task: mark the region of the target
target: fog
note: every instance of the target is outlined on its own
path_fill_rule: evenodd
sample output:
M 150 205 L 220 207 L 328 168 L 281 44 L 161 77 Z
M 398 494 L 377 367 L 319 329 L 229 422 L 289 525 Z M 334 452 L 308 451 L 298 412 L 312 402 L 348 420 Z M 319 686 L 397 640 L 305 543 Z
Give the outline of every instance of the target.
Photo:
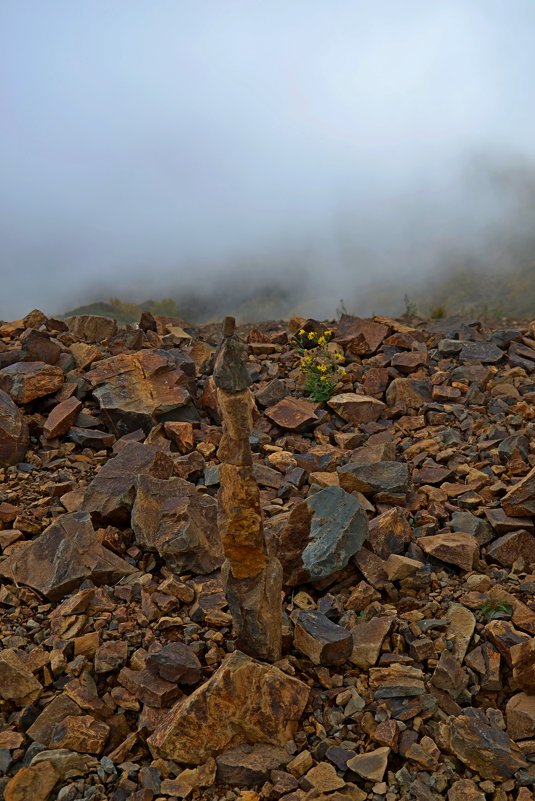
M 382 285 L 401 303 L 407 284 L 465 262 L 490 265 L 533 230 L 533 207 L 527 204 L 535 160 L 535 93 L 534 0 L 212 0 L 90 0 L 0 0 L 0 319 L 12 319 L 37 306 L 52 314 L 113 295 L 136 302 L 195 290 L 221 296 L 221 314 L 255 288 L 279 287 L 291 296 L 294 309 L 331 317 L 341 296 L 350 307 Z

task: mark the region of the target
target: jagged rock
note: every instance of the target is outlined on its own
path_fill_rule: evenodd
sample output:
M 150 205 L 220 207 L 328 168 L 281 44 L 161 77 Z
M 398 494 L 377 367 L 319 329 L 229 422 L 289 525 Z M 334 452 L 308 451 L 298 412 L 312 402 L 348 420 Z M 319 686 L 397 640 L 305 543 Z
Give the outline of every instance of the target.
M 374 353 L 389 334 L 389 328 L 385 325 L 366 318 L 360 318 L 345 314 L 341 315 L 335 334 L 335 341 L 348 345 L 348 350 L 356 355 L 368 355 Z
M 189 453 L 193 450 L 195 443 L 193 427 L 192 423 L 188 422 L 166 422 L 164 425 L 164 429 L 166 436 L 168 436 L 177 448 L 177 449 L 182 455 Z
M 493 541 L 488 548 L 487 552 L 488 556 L 497 561 L 503 566 L 510 567 L 519 559 L 523 560 L 526 567 L 528 567 L 535 562 L 535 537 L 532 533 L 522 530 L 518 530 L 504 535 Z
M 527 641 L 513 645 L 510 650 L 511 660 L 513 668 L 513 676 L 519 687 L 527 693 L 535 695 L 535 638 L 532 638 Z
M 99 763 L 94 757 L 86 754 L 82 754 L 65 749 L 55 749 L 42 751 L 33 757 L 31 763 L 31 767 L 35 767 L 40 769 L 43 763 L 47 762 L 51 763 L 58 772 L 62 780 L 67 776 L 83 776 L 97 769 Z
M 191 399 L 189 378 L 183 370 L 182 364 L 173 351 L 155 350 L 142 350 L 136 353 L 122 354 L 99 361 L 87 375 L 93 387 L 93 395 L 98 401 L 102 417 L 108 424 L 113 433 L 120 435 L 142 428 L 147 433 L 160 419 L 173 419 L 171 415 L 189 403 Z
M 97 648 L 94 659 L 95 671 L 98 674 L 111 672 L 123 667 L 126 662 L 128 653 L 127 643 L 120 641 L 110 641 L 104 643 Z
M 535 516 L 535 466 L 523 479 L 513 486 L 509 492 L 502 498 L 502 506 L 506 514 L 512 517 Z
M 348 659 L 351 653 L 353 642 L 351 632 L 336 624 L 319 611 L 300 611 L 295 620 L 294 644 L 296 649 L 307 656 L 315 665 L 341 665 Z
M 328 487 L 311 496 L 305 501 L 295 506 L 291 513 L 287 524 L 280 533 L 278 556 L 283 568 L 285 585 L 292 586 L 309 581 L 316 581 L 328 578 L 342 569 L 348 564 L 351 557 L 358 552 L 368 535 L 368 522 L 366 514 L 357 498 L 339 487 Z
M 512 740 L 516 741 L 535 737 L 535 696 L 524 693 L 518 693 L 509 699 L 506 708 L 507 731 Z
M 447 613 L 447 619 L 449 623 L 448 630 L 449 637 L 453 635 L 453 647 L 451 653 L 461 664 L 467 652 L 470 642 L 475 630 L 476 622 L 474 614 L 467 608 L 459 604 L 451 604 Z
M 213 758 L 209 758 L 204 764 L 197 768 L 183 770 L 176 779 L 164 779 L 161 784 L 160 791 L 166 795 L 181 798 L 186 798 L 193 792 L 202 787 L 211 787 L 214 783 L 216 776 L 217 767 L 216 762 Z
M 24 356 L 24 361 L 43 362 L 53 365 L 57 363 L 61 353 L 61 348 L 58 342 L 52 339 L 49 333 L 45 331 L 38 331 L 34 329 L 27 329 L 21 337 L 20 342 L 23 348 Z
M 174 642 L 166 645 L 160 650 L 150 654 L 147 659 L 147 668 L 165 680 L 184 685 L 195 685 L 202 679 L 202 667 L 195 653 L 185 644 L 178 642 Z
M 251 746 L 244 745 L 224 752 L 216 757 L 217 769 L 217 781 L 227 785 L 236 786 L 254 786 L 259 785 L 268 780 L 273 770 L 277 770 L 286 765 L 290 758 L 286 749 L 276 746 L 271 746 L 264 743 Z
M 174 572 L 211 573 L 223 563 L 223 552 L 217 524 L 217 503 L 212 497 L 197 493 L 193 485 L 179 478 L 163 480 L 142 473 L 136 479 L 136 497 L 132 511 L 132 527 L 139 545 L 160 555 Z
M 257 662 L 238 650 L 225 659 L 221 666 L 208 681 L 183 700 L 178 702 L 147 741 L 153 754 L 163 754 L 180 763 L 200 765 L 209 757 L 245 743 L 262 743 L 281 746 L 293 737 L 309 697 L 309 688 L 299 680 L 284 674 L 278 668 Z
M 44 761 L 39 764 L 28 767 L 22 767 L 20 771 L 9 781 L 4 790 L 4 801 L 47 801 L 60 776 L 60 775 L 51 761 Z
M 374 422 L 379 419 L 383 411 L 386 407 L 384 403 L 377 399 L 369 396 L 352 393 L 342 393 L 331 397 L 328 404 L 342 419 L 354 425 L 359 425 L 363 423 Z
M 49 745 L 54 749 L 65 749 L 82 753 L 101 755 L 104 748 L 110 732 L 110 728 L 106 723 L 97 720 L 89 715 L 66 716 L 62 721 L 55 724 L 51 733 Z
M 23 462 L 29 442 L 29 434 L 27 425 L 22 416 L 18 408 L 10 396 L 2 390 L 0 390 L 0 467 L 19 463 Z
M 488 342 L 463 342 L 460 354 L 461 361 L 465 362 L 496 363 L 500 361 L 504 356 L 504 352 L 498 348 L 495 344 Z
M 289 392 L 286 383 L 280 379 L 273 379 L 264 387 L 255 393 L 255 397 L 256 401 L 261 407 L 265 408 L 274 406 L 288 396 Z
M 119 454 L 105 463 L 86 491 L 82 509 L 90 513 L 95 521 L 110 523 L 128 523 L 135 497 L 137 476 L 144 474 L 161 479 L 168 479 L 173 473 L 173 460 L 154 446 L 131 442 L 123 447 Z
M 124 667 L 120 672 L 117 679 L 118 683 L 127 689 L 134 696 L 147 706 L 157 708 L 167 707 L 181 697 L 182 693 L 176 683 L 167 681 L 147 669 L 143 669 L 135 670 Z
M 484 718 L 483 714 L 472 716 L 462 714 L 456 717 L 451 715 L 448 722 L 449 747 L 452 753 L 472 770 L 486 779 L 503 781 L 511 777 L 520 769 L 526 767 L 527 763 L 520 750 L 504 731 L 488 723 Z
M 389 581 L 398 581 L 413 575 L 421 568 L 423 567 L 423 563 L 417 560 L 397 554 L 391 554 L 384 563 L 384 568 Z
M 266 417 L 281 428 L 292 431 L 302 431 L 309 428 L 318 421 L 315 411 L 316 407 L 309 401 L 288 396 L 270 408 L 266 409 L 265 413 Z
M 448 792 L 447 801 L 486 801 L 485 793 L 479 790 L 475 782 L 469 779 L 464 779 L 455 781 Z
M 56 405 L 48 416 L 44 424 L 43 429 L 44 436 L 47 438 L 59 437 L 67 433 L 76 419 L 82 407 L 82 403 L 74 396 Z
M 82 511 L 64 515 L 51 524 L 38 538 L 24 545 L 0 563 L 0 574 L 19 584 L 31 587 L 52 600 L 58 600 L 79 586 L 84 579 L 89 578 L 97 584 L 114 583 L 135 571 L 133 567 L 100 544 L 94 531 L 89 514 Z
M 26 667 L 23 661 L 14 649 L 6 648 L 0 652 L 0 696 L 6 701 L 13 701 L 22 706 L 33 703 L 41 696 L 43 687 Z
M 391 616 L 375 617 L 368 621 L 360 621 L 350 630 L 352 638 L 352 649 L 348 659 L 353 664 L 363 670 L 367 670 L 376 664 L 380 654 L 383 643 L 391 628 L 393 622 L 395 618 Z
M 446 692 L 455 699 L 461 694 L 468 684 L 468 675 L 459 662 L 448 650 L 444 650 L 441 654 L 437 665 L 431 679 L 431 683 L 436 687 Z
M 348 760 L 347 765 L 348 768 L 363 778 L 375 782 L 382 782 L 388 763 L 388 759 L 390 752 L 390 747 L 383 746 L 370 752 L 360 754 Z
M 370 521 L 368 539 L 373 550 L 377 555 L 386 560 L 392 554 L 399 554 L 403 552 L 412 538 L 412 529 L 407 519 L 407 515 L 397 507 L 393 507 L 387 511 Z
M 82 428 L 74 426 L 69 429 L 68 435 L 68 439 L 77 444 L 83 448 L 90 448 L 94 450 L 100 450 L 112 447 L 116 440 L 115 435 L 95 429 Z
M 407 463 L 395 462 L 381 462 L 365 464 L 359 464 L 349 463 L 337 469 L 341 487 L 348 492 L 361 492 L 365 494 L 386 493 L 403 493 L 407 490 L 409 475 Z
M 466 572 L 472 569 L 475 556 L 478 549 L 477 540 L 471 535 L 459 532 L 448 532 L 450 533 L 420 537 L 417 542 L 424 552 L 449 564 L 453 564 Z
M 387 403 L 391 406 L 399 406 L 409 409 L 419 409 L 432 401 L 432 395 L 430 383 L 426 381 L 417 380 L 412 378 L 396 378 L 390 384 L 386 392 L 386 397 Z
M 62 386 L 64 379 L 64 374 L 61 368 L 41 362 L 19 362 L 0 369 L 0 390 L 7 392 L 16 403 L 24 405 L 44 396 L 57 392 Z
M 56 724 L 62 722 L 65 718 L 83 714 L 79 706 L 67 696 L 62 694 L 55 697 L 43 710 L 32 724 L 27 731 L 28 736 L 34 740 L 44 745 L 49 746 L 51 741 L 53 731 Z
M 319 762 L 306 773 L 300 784 L 307 790 L 313 790 L 318 793 L 330 793 L 345 786 L 344 780 L 338 776 L 333 765 L 327 762 Z
M 68 330 L 78 338 L 93 343 L 99 343 L 113 336 L 117 333 L 117 324 L 115 320 L 103 316 L 91 315 L 77 315 L 65 319 Z

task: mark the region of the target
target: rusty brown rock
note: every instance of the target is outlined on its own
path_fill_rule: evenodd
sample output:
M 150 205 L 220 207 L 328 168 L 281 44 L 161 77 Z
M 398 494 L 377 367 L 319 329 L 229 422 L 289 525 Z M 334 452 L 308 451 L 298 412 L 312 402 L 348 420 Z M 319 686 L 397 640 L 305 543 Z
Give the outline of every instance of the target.
M 375 617 L 368 621 L 360 621 L 351 629 L 352 641 L 352 648 L 349 658 L 350 662 L 363 670 L 367 670 L 376 664 L 380 654 L 383 643 L 390 630 L 394 620 L 393 616 L 386 616 L 384 617 Z
M 172 458 L 155 447 L 131 441 L 123 447 L 119 454 L 105 463 L 86 491 L 82 509 L 90 513 L 97 523 L 128 523 L 135 496 L 138 475 L 145 474 L 161 479 L 167 479 L 172 476 L 174 467 Z
M 42 686 L 26 667 L 23 661 L 14 649 L 6 649 L 0 651 L 0 696 L 6 701 L 11 700 L 22 706 L 35 702 L 42 695 Z
M 387 559 L 392 554 L 399 554 L 403 552 L 412 538 L 412 529 L 407 519 L 407 514 L 397 507 L 394 507 L 370 521 L 369 528 L 369 542 L 374 552 L 383 559 Z
M 466 572 L 472 569 L 475 556 L 478 549 L 477 540 L 472 535 L 459 532 L 447 532 L 449 533 L 420 537 L 417 542 L 424 552 L 449 564 L 453 564 Z
M 264 743 L 281 746 L 293 738 L 300 718 L 308 700 L 309 688 L 300 681 L 283 673 L 275 667 L 262 664 L 237 651 L 227 657 L 212 678 L 175 706 L 147 742 L 155 755 L 162 754 L 180 763 L 200 765 L 210 757 L 243 743 Z
M 344 393 L 332 396 L 328 402 L 329 407 L 344 420 L 355 425 L 377 421 L 386 407 L 383 402 L 373 397 L 364 395 L 360 395 L 353 393 Z
M 391 383 L 386 391 L 386 400 L 390 406 L 399 405 L 408 409 L 419 409 L 432 400 L 431 387 L 427 381 L 422 381 L 410 378 L 396 378 Z
M 165 433 L 176 447 L 179 452 L 184 455 L 192 451 L 195 445 L 194 433 L 192 424 L 188 422 L 165 422 L 164 427 Z
M 300 611 L 297 616 L 295 623 L 294 644 L 296 649 L 305 655 L 316 665 L 341 665 L 349 658 L 352 648 L 352 636 L 349 631 L 329 620 L 325 615 L 318 611 Z
M 135 571 L 133 567 L 116 555 L 102 546 L 98 541 L 88 514 L 84 512 L 75 512 L 58 518 L 37 538 L 19 548 L 0 563 L 0 575 L 8 578 L 17 583 L 31 587 L 52 600 L 58 600 L 79 586 L 84 579 L 89 578 L 97 584 L 114 583 Z
M 487 552 L 488 556 L 497 561 L 503 566 L 510 567 L 519 559 L 523 560 L 526 568 L 535 563 L 535 536 L 530 532 L 523 530 L 519 530 L 505 534 L 492 542 L 489 546 Z
M 535 515 L 535 466 L 523 479 L 513 486 L 507 494 L 502 499 L 502 506 L 506 514 L 512 517 L 531 516 Z
M 72 397 L 60 403 L 51 411 L 46 420 L 43 427 L 43 431 L 46 438 L 50 438 L 59 437 L 67 433 L 76 419 L 82 407 L 82 403 L 74 395 Z
M 246 579 L 257 575 L 266 567 L 267 557 L 263 534 L 263 527 L 259 493 L 252 467 L 223 464 L 220 467 L 220 477 L 221 487 L 219 499 L 219 528 L 225 554 L 230 563 L 231 572 L 236 579 Z
M 156 350 L 142 350 L 136 353 L 122 354 L 97 362 L 93 369 L 86 374 L 92 384 L 94 397 L 98 400 L 102 416 L 115 434 L 122 435 L 140 428 L 147 432 L 158 422 L 160 417 L 175 411 L 189 403 L 191 399 L 189 378 L 181 368 L 182 364 L 172 351 Z
M 370 319 L 360 318 L 345 314 L 342 314 L 335 333 L 335 341 L 348 345 L 348 350 L 357 355 L 370 355 L 376 351 L 389 333 L 389 327 L 383 324 Z
M 513 676 L 519 687 L 526 692 L 535 695 L 535 638 L 532 638 L 527 641 L 514 645 L 510 648 L 510 652 L 513 669 Z
M 51 761 L 43 761 L 36 765 L 21 768 L 14 777 L 10 779 L 4 790 L 4 801 L 47 801 L 56 783 L 60 777 L 60 774 Z
M 275 405 L 265 410 L 266 417 L 281 428 L 292 431 L 299 432 L 309 428 L 318 421 L 315 411 L 316 407 L 309 401 L 288 396 Z
M 3 368 L 0 372 L 0 389 L 8 393 L 15 402 L 23 405 L 31 402 L 38 398 L 57 392 L 63 386 L 64 374 L 60 367 L 40 362 L 19 362 Z
M 117 324 L 115 320 L 103 316 L 91 315 L 77 315 L 65 319 L 68 330 L 78 338 L 93 343 L 97 343 L 114 336 L 117 332 Z
M 103 722 L 97 720 L 89 715 L 76 715 L 66 717 L 55 725 L 52 731 L 49 744 L 51 748 L 56 749 L 63 748 L 81 753 L 101 754 L 104 748 L 110 732 L 110 726 Z
M 512 740 L 532 739 L 535 735 L 535 696 L 524 693 L 518 693 L 510 698 L 506 707 L 506 713 L 507 731 Z
M 527 763 L 520 750 L 504 731 L 488 724 L 482 713 L 473 717 L 462 714 L 456 717 L 452 716 L 448 721 L 449 748 L 453 754 L 472 770 L 480 774 L 483 778 L 492 780 L 503 781 L 511 777 L 519 770 L 526 767 Z
M 163 480 L 142 473 L 136 480 L 136 497 L 132 511 L 131 524 L 139 545 L 146 549 L 159 553 L 174 572 L 210 573 L 220 567 L 223 561 L 223 551 L 217 525 L 217 503 L 211 496 L 199 494 L 191 483 L 179 478 Z
M 66 695 L 60 694 L 54 698 L 43 710 L 32 724 L 27 731 L 28 736 L 33 740 L 49 747 L 55 725 L 59 723 L 69 716 L 82 715 L 82 711 L 78 705 Z
M 29 442 L 29 435 L 28 428 L 18 408 L 10 396 L 2 390 L 0 390 L 0 467 L 20 463 L 24 459 Z

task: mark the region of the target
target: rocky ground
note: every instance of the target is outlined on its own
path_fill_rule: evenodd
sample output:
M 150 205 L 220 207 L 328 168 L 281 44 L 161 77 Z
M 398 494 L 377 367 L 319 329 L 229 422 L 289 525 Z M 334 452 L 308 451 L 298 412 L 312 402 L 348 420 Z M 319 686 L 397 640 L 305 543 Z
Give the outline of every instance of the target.
M 535 782 L 535 324 L 509 324 L 487 331 L 477 322 L 452 319 L 427 323 L 341 317 L 328 348 L 342 355 L 347 372 L 328 404 L 306 400 L 293 335 L 300 327 L 320 334 L 328 324 L 299 320 L 238 329 L 249 345 L 248 364 L 258 411 L 251 441 L 267 536 L 284 569 L 283 627 L 284 657 L 275 665 L 262 664 L 236 650 L 220 573 L 223 559 L 217 521 L 221 424 L 211 370 L 220 326 L 193 329 L 184 323 L 143 315 L 139 329 L 119 330 L 106 318 L 78 317 L 61 322 L 32 311 L 24 320 L 0 324 L 0 792 L 7 801 L 200 799 L 234 801 L 348 801 L 414 799 L 418 801 L 529 801 Z

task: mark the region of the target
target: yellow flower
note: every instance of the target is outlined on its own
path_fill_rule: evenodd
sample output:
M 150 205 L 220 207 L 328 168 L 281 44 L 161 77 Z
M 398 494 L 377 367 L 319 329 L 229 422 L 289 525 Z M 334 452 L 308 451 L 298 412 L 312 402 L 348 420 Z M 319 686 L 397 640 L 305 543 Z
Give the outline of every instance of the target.
M 319 364 L 317 368 L 320 372 L 325 373 L 327 372 L 327 366 L 324 364 Z
M 318 343 L 320 346 L 324 346 L 326 343 L 326 341 L 325 336 L 320 336 L 318 339 Z
M 308 339 L 312 341 L 312 340 L 316 339 L 316 335 L 317 336 L 315 332 L 309 332 L 308 335 Z
M 306 333 L 304 329 L 302 327 L 298 332 L 300 336 L 302 336 Z
M 348 373 L 347 372 L 345 369 L 340 369 L 342 370 L 340 372 L 342 376 L 344 376 Z
M 344 357 L 340 352 L 336 352 L 335 354 L 335 358 L 340 362 L 343 361 Z
M 323 375 L 320 378 L 321 381 L 325 381 L 327 380 L 327 376 Z
M 324 335 L 328 337 L 332 336 L 333 332 L 332 330 L 326 330 L 324 333 Z
M 311 363 L 312 361 L 312 357 L 308 355 L 303 357 L 302 363 L 306 365 Z

